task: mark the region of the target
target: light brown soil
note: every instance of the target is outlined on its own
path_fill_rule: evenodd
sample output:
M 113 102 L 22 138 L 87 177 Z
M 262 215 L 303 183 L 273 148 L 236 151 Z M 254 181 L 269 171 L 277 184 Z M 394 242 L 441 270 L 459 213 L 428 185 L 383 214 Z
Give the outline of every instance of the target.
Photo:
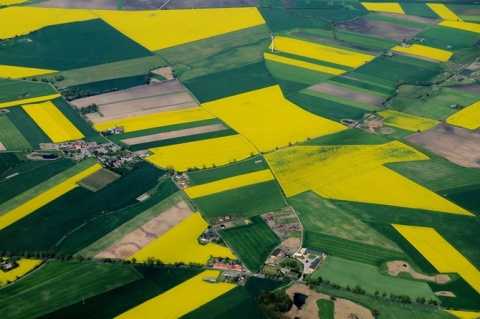
M 99 106 L 106 104 L 125 101 L 128 100 L 135 100 L 151 96 L 155 96 L 169 93 L 186 91 L 185 87 L 179 82 L 175 80 L 171 80 L 153 84 L 136 87 L 125 90 L 116 91 L 79 99 L 72 101 L 72 104 L 80 108 L 88 106 L 94 103 Z
M 81 1 L 75 0 L 77 1 L 65 0 L 51 0 L 43 2 L 37 3 L 31 6 L 39 7 L 62 8 L 70 8 L 93 9 L 107 9 L 116 10 L 117 6 L 116 0 L 97 0 Z
M 97 119 L 101 117 L 100 114 L 99 114 L 95 112 L 96 113 L 90 113 L 86 114 L 87 119 L 92 120 Z
M 320 92 L 340 97 L 348 99 L 357 101 L 363 103 L 377 106 L 382 107 L 385 99 L 382 97 L 377 96 L 363 92 L 347 88 L 334 85 L 327 83 L 321 83 L 309 87 L 309 89 Z
M 443 157 L 452 162 L 461 166 L 468 167 L 480 168 L 480 130 L 472 131 L 456 127 L 443 123 L 442 123 L 427 131 L 406 137 L 407 140 L 415 144 L 425 148 Z
M 294 293 L 300 293 L 308 296 L 307 300 L 302 309 L 298 309 L 294 304 L 292 308 L 287 314 L 288 318 L 317 319 L 318 317 L 318 311 L 317 300 L 322 299 L 330 300 L 330 296 L 328 295 L 316 292 L 304 285 L 296 284 L 286 290 L 286 293 L 293 299 Z M 355 314 L 358 318 L 365 319 L 374 319 L 371 311 L 366 308 L 345 299 L 336 299 L 334 302 L 335 306 L 334 315 L 335 319 L 349 319 L 351 314 Z
M 6 149 L 2 142 L 0 142 L 0 151 L 5 151 Z
M 392 23 L 388 22 L 359 18 L 351 22 L 347 22 L 337 23 L 336 25 L 339 29 L 349 31 L 372 35 L 384 38 L 391 39 L 399 41 L 410 38 L 414 37 L 420 30 L 419 28 L 410 27 Z
M 435 295 L 449 297 L 456 297 L 454 293 L 450 291 L 438 291 L 434 293 Z
M 173 76 L 172 72 L 172 68 L 170 66 L 166 66 L 168 67 L 160 68 L 156 69 L 151 71 L 151 73 L 157 74 L 162 76 L 166 78 L 167 80 L 171 80 L 174 79 Z
M 186 201 L 182 201 L 177 204 L 145 224 L 138 229 L 119 240 L 109 247 L 95 256 L 95 258 L 115 258 L 124 259 L 129 257 L 154 240 L 159 237 L 178 224 L 193 213 L 185 202 Z
M 449 276 L 441 274 L 434 276 L 429 276 L 419 273 L 412 269 L 410 265 L 403 261 L 392 261 L 387 263 L 388 271 L 390 275 L 397 276 L 401 272 L 406 272 L 412 275 L 413 278 L 431 281 L 441 283 L 445 283 L 451 280 L 450 279 Z
M 213 132 L 222 130 L 226 130 L 227 128 L 221 124 L 215 124 L 199 127 L 187 129 L 172 131 L 168 132 L 149 135 L 133 138 L 125 139 L 121 141 L 124 143 L 130 145 L 134 145 L 144 143 L 169 139 L 180 137 L 195 135 L 209 132 Z
M 132 112 L 153 109 L 161 108 L 174 105 L 183 104 L 189 102 L 195 102 L 191 96 L 188 92 L 178 92 L 180 93 L 175 93 L 164 95 L 147 97 L 129 101 L 119 102 L 114 103 L 100 106 L 99 110 L 104 116 L 108 116 Z
M 291 237 L 293 238 L 289 238 L 283 241 L 280 247 L 284 251 L 286 251 L 290 253 L 293 253 L 299 250 L 300 248 L 301 242 L 300 238 Z

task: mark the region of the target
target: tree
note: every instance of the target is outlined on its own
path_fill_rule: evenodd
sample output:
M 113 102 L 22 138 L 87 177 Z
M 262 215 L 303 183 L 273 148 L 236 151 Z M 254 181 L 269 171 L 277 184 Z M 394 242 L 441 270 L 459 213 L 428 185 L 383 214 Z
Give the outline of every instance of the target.
M 374 317 L 378 317 L 380 314 L 379 310 L 375 308 L 371 310 L 372 314 Z

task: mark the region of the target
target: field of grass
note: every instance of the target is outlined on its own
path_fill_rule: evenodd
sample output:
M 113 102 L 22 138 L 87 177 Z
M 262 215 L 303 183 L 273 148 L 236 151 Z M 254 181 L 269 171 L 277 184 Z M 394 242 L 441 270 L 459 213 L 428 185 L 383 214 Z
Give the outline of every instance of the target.
M 151 56 L 151 52 L 131 40 L 100 19 L 91 20 L 47 27 L 30 34 L 5 40 L 8 44 L 0 54 L 3 63 L 9 65 L 15 65 L 60 70 L 69 70 L 142 57 Z M 109 49 L 115 44 L 116 50 Z M 75 39 L 75 41 L 68 41 L 63 39 Z M 39 56 L 44 57 L 39 60 Z
M 12 168 L 13 166 L 18 165 L 16 164 L 20 162 L 20 159 L 14 154 L 16 153 L 0 153 L 0 176 L 3 175 L 7 176 L 12 175 L 4 172 L 9 172 Z M 2 202 L 0 199 L 0 203 Z M 8 196 L 7 199 L 9 198 Z
M 401 2 L 400 4 L 406 15 L 412 15 L 426 17 L 438 19 L 438 15 L 433 12 L 425 3 L 415 3 Z
M 474 44 L 478 39 L 478 34 L 464 30 L 457 29 L 444 26 L 440 25 L 436 25 L 423 31 L 418 34 L 418 37 L 426 38 L 425 39 L 424 43 L 432 47 L 441 48 L 439 49 L 455 50 L 467 48 Z M 447 46 L 451 46 L 448 49 Z
M 356 79 L 350 76 L 352 74 L 346 74 L 348 75 L 338 76 L 329 80 L 335 85 L 344 85 L 353 88 L 363 89 L 370 93 L 375 95 L 379 95 L 390 96 L 394 91 L 390 85 L 382 82 L 378 82 L 374 79 Z
M 261 217 L 257 216 L 251 218 L 253 223 L 249 225 L 223 230 L 219 232 L 220 235 L 234 252 L 237 257 L 242 261 L 249 270 L 253 271 L 257 271 L 275 247 L 279 245 L 281 241 Z
M 361 244 L 369 245 L 396 251 L 400 252 L 398 246 L 369 226 L 351 215 L 347 212 L 337 207 L 330 202 L 310 191 L 302 193 L 288 199 L 288 203 L 293 206 L 306 232 L 313 233 L 320 233 L 331 236 L 340 238 Z M 308 241 L 304 244 L 308 247 Z
M 389 142 L 389 140 L 381 136 L 367 133 L 365 131 L 357 129 L 349 129 L 337 133 L 313 139 L 305 143 L 305 145 L 374 145 L 383 144 Z
M 13 124 L 7 116 L 0 116 L 0 140 L 7 150 L 30 149 L 31 146 L 21 133 Z
M 62 238 L 89 220 L 104 213 L 112 212 L 131 205 L 137 202 L 135 198 L 155 186 L 162 172 L 146 163 L 140 163 L 135 170 L 100 190 L 94 193 L 82 188 L 78 187 L 46 205 L 12 225 L 0 231 L 0 239 L 4 247 L 12 252 L 29 251 L 42 251 L 49 250 Z M 106 230 L 100 228 L 95 232 L 87 233 L 87 239 L 97 236 L 94 240 L 89 241 L 84 238 L 79 238 L 71 243 L 64 241 L 58 251 L 65 255 L 72 255 L 105 234 Z M 135 189 L 130 186 L 137 182 Z M 66 238 L 69 239 L 77 236 L 73 235 Z
M 52 143 L 51 139 L 47 135 L 31 117 L 27 113 L 21 106 L 18 106 L 9 108 L 10 112 L 3 116 L 7 116 L 20 132 L 28 142 L 35 150 L 39 150 L 39 143 Z
M 67 97 L 73 92 L 78 91 L 82 92 L 87 95 L 94 95 L 101 94 L 105 92 L 128 89 L 132 87 L 144 85 L 150 83 L 147 76 L 148 72 L 145 72 L 145 74 L 142 74 L 118 78 L 109 79 L 70 86 L 64 91 L 61 92 Z
M 276 181 L 269 181 L 242 187 L 202 197 L 196 198 L 193 201 L 196 207 L 200 210 L 207 220 L 211 218 L 215 218 L 219 216 L 231 215 L 233 214 L 242 217 L 247 217 L 261 214 L 281 209 L 286 206 L 285 202 L 281 194 L 281 191 Z
M 319 318 L 326 319 L 334 319 L 334 302 L 330 300 L 320 299 L 318 300 L 317 301 L 317 305 L 319 309 L 319 313 L 318 314 Z
M 411 305 L 407 305 L 398 303 L 394 303 L 389 300 L 385 300 L 381 298 L 376 298 L 364 295 L 354 294 L 350 292 L 323 287 L 317 287 L 316 290 L 327 294 L 335 296 L 338 298 L 344 298 L 350 300 L 366 307 L 369 309 L 377 309 L 383 318 L 399 318 L 422 319 L 455 319 L 456 317 L 444 311 L 433 308 L 421 307 Z
M 260 25 L 245 29 L 192 42 L 157 51 L 156 53 L 166 60 L 174 68 L 177 79 L 183 82 L 187 80 L 240 67 L 254 63 L 259 62 L 263 60 L 263 52 L 270 42 L 270 34 L 267 25 Z M 197 58 L 202 55 L 202 59 Z
M 320 276 L 325 280 L 338 284 L 343 287 L 349 286 L 352 288 L 359 284 L 367 293 L 373 294 L 377 289 L 380 293 L 384 292 L 397 294 L 405 294 L 414 300 L 418 297 L 423 297 L 427 299 L 438 299 L 431 289 L 427 282 L 404 279 L 392 276 L 382 275 L 379 270 L 378 266 L 370 265 L 334 256 L 328 256 L 319 268 L 312 276 L 315 278 Z
M 42 315 L 65 306 L 110 290 L 141 278 L 140 274 L 131 267 L 103 264 L 79 263 L 68 263 L 50 262 L 26 278 L 0 291 L 0 304 L 5 311 L 4 318 L 26 318 Z
M 268 71 L 263 61 L 235 68 L 206 75 L 183 81 L 182 82 L 193 94 L 201 103 L 212 101 L 231 96 L 275 85 L 276 81 Z M 222 81 L 217 80 L 222 78 Z

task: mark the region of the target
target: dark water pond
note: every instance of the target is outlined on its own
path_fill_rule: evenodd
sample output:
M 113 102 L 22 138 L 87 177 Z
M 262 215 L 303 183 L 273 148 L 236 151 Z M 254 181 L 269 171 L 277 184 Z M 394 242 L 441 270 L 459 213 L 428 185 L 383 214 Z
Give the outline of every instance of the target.
M 295 306 L 297 306 L 298 309 L 301 309 L 305 303 L 308 296 L 300 293 L 295 293 L 293 297 L 293 302 Z

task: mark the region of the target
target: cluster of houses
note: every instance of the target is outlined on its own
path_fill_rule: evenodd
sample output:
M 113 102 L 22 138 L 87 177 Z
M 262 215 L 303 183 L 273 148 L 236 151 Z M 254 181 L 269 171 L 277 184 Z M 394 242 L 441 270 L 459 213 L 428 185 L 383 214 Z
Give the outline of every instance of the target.
M 308 271 L 304 272 L 310 274 L 314 272 L 322 261 L 326 258 L 326 254 L 323 252 L 310 249 L 306 248 L 301 248 L 299 251 L 294 254 L 293 255 L 294 258 L 299 258 L 305 260 L 305 258 L 307 258 L 306 260 L 309 261 L 309 265 L 307 270 Z
M 214 229 L 210 228 L 207 228 L 199 237 L 198 239 L 201 245 L 202 244 L 206 244 L 212 242 L 217 242 L 221 239 L 220 238 Z
M 117 127 L 108 128 L 107 130 L 103 131 L 102 130 L 102 134 L 107 135 L 120 134 L 124 133 L 124 126 L 115 126 Z

